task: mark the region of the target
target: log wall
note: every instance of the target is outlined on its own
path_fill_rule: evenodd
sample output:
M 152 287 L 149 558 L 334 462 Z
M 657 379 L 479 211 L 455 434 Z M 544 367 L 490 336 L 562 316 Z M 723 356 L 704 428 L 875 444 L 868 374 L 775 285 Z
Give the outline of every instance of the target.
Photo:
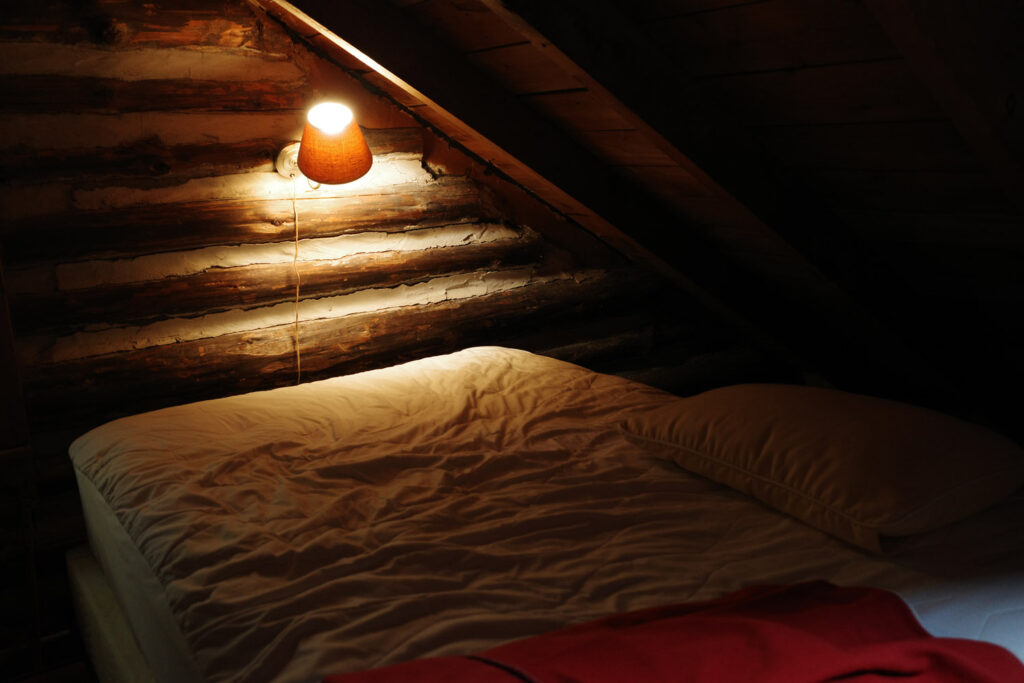
M 154 3 L 101 0 L 84 9 L 79 3 L 46 3 L 9 12 L 0 29 L 0 77 L 8 94 L 0 108 L 5 160 L 0 165 L 4 263 L 17 351 L 30 418 L 38 431 L 74 424 L 85 427 L 125 412 L 298 381 L 297 344 L 305 359 L 303 381 L 475 344 L 496 342 L 514 320 L 520 332 L 566 306 L 584 308 L 651 286 L 626 272 L 614 272 L 570 255 L 543 237 L 544 225 L 522 225 L 508 201 L 466 176 L 440 175 L 423 162 L 424 147 L 442 144 L 397 105 L 370 92 L 348 73 L 297 46 L 282 29 L 240 1 L 171 0 Z M 272 163 L 283 144 L 298 138 L 307 106 L 329 95 L 351 103 L 375 156 L 373 170 L 350 185 L 313 188 L 303 180 L 293 183 L 275 174 Z
M 636 358 L 665 339 L 688 338 L 687 354 L 707 353 L 721 341 L 696 308 L 691 318 L 665 321 L 655 309 L 654 283 L 627 266 L 622 258 L 518 189 L 488 174 L 390 100 L 365 87 L 356 74 L 326 62 L 293 41 L 285 30 L 240 0 L 98 0 L 88 3 L 54 0 L 3 7 L 0 21 L 0 248 L 5 295 L 10 305 L 15 357 L 33 435 L 33 475 L 23 505 L 5 515 L 35 546 L 4 556 L 1 602 L 18 606 L 11 624 L 32 624 L 32 628 L 0 633 L 0 656 L 15 676 L 78 656 L 63 575 L 63 550 L 84 539 L 78 501 L 66 453 L 68 442 L 92 426 L 123 414 L 188 401 L 289 384 L 304 381 L 378 367 L 475 344 L 510 344 L 597 365 L 605 358 Z M 376 159 L 368 176 L 346 186 L 312 188 L 302 179 L 294 184 L 273 172 L 273 160 L 285 143 L 298 139 L 308 105 L 330 96 L 352 105 Z

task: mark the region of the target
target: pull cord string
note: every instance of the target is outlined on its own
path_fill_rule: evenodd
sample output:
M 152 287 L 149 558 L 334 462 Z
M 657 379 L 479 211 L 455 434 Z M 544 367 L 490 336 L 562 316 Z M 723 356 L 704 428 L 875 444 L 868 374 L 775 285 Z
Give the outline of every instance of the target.
M 300 277 L 298 266 L 299 242 L 299 227 L 296 200 L 297 193 L 295 176 L 291 175 L 292 189 L 292 201 L 294 232 L 294 242 L 293 271 L 295 279 L 294 324 L 294 342 L 296 365 L 296 385 L 301 384 L 301 357 L 299 323 Z

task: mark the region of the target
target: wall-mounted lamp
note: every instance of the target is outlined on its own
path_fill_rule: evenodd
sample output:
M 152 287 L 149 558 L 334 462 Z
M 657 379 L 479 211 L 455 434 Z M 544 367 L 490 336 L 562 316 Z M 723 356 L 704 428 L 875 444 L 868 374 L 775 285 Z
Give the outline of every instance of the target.
M 351 182 L 363 176 L 370 170 L 373 160 L 372 155 L 351 110 L 342 104 L 327 102 L 316 105 L 309 110 L 301 141 L 287 145 L 278 155 L 275 165 L 276 171 L 285 178 L 292 180 L 292 208 L 295 233 L 293 267 L 295 282 L 294 342 L 296 365 L 296 383 L 301 383 L 301 351 L 299 333 L 299 310 L 301 279 L 298 263 L 299 251 L 299 222 L 296 201 L 295 177 L 302 174 L 312 183 L 335 185 Z
M 278 156 L 275 166 L 278 173 L 289 179 L 300 173 L 313 182 L 325 184 L 341 184 L 351 182 L 365 175 L 371 167 L 373 159 L 364 137 L 349 108 L 339 103 L 327 102 L 316 105 L 309 110 L 301 141 L 287 145 Z

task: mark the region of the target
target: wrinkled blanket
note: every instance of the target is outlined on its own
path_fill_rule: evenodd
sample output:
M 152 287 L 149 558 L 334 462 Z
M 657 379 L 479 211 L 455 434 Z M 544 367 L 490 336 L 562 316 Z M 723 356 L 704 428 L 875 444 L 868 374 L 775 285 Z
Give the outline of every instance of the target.
M 375 670 L 326 677 L 325 683 L 379 683 L 405 681 L 424 683 L 480 683 L 582 681 L 593 683 L 632 681 L 686 681 L 716 683 L 807 683 L 823 681 L 878 681 L 891 679 L 937 682 L 1008 683 L 1024 681 L 1024 667 L 1012 654 L 995 645 L 967 640 L 930 637 L 899 598 L 888 591 L 866 588 L 840 588 L 822 581 L 789 586 L 748 588 L 713 601 L 647 609 L 611 617 L 500 646 L 475 655 L 417 660 Z

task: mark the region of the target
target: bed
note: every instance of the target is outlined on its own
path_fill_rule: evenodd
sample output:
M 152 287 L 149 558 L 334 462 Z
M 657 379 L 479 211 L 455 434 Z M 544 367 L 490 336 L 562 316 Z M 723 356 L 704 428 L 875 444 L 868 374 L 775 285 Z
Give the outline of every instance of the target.
M 925 411 L 850 395 L 792 388 L 799 400 L 788 402 L 770 385 L 683 399 L 647 386 L 514 349 L 482 347 L 345 377 L 175 407 L 113 421 L 82 436 L 71 447 L 90 544 L 69 560 L 86 639 L 101 677 L 109 680 L 300 682 L 425 658 L 467 654 L 623 612 L 711 600 L 754 585 L 787 585 L 819 579 L 840 586 L 870 586 L 896 592 L 933 636 L 985 640 L 1024 658 L 1024 460 L 1019 448 L 996 434 Z M 835 463 L 791 435 L 839 441 L 839 451 L 872 450 L 881 433 L 898 451 L 870 454 L 871 477 L 913 484 L 905 500 Z M 695 453 L 744 451 L 751 439 L 759 443 L 757 462 L 692 462 Z M 827 482 L 825 509 L 803 510 L 819 475 L 855 483 L 852 498 L 843 499 L 842 483 Z M 790 402 L 805 422 L 790 431 L 762 426 Z M 767 486 L 769 476 L 791 477 L 781 488 Z M 902 510 L 869 510 L 878 500 Z M 880 420 L 884 427 L 864 430 L 863 420 Z M 921 451 L 934 459 L 913 469 Z M 746 468 L 747 482 L 729 479 Z

